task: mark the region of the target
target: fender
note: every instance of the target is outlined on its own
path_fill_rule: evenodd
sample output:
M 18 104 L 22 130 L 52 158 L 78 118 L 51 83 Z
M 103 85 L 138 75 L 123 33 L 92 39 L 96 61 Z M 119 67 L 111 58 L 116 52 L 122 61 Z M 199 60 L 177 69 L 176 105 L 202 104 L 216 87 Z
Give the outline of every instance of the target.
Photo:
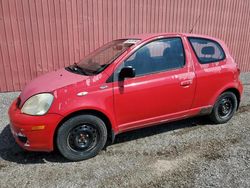
M 221 94 L 227 90 L 232 89 L 236 89 L 240 94 L 241 96 L 242 90 L 242 89 L 239 84 L 240 83 L 235 82 L 231 82 L 227 84 L 215 93 L 211 98 L 209 102 L 209 104 L 214 105 L 217 99 Z
M 89 113 L 94 112 L 99 113 L 103 115 L 109 120 L 112 131 L 114 131 L 114 134 L 117 134 L 118 133 L 118 129 L 116 125 L 115 120 L 113 117 L 113 116 L 103 109 L 94 107 L 92 106 L 83 106 L 85 107 L 80 107 L 71 111 L 69 111 L 65 114 L 63 119 L 64 119 L 71 116 L 71 115 L 76 114 L 82 112 L 91 112 Z

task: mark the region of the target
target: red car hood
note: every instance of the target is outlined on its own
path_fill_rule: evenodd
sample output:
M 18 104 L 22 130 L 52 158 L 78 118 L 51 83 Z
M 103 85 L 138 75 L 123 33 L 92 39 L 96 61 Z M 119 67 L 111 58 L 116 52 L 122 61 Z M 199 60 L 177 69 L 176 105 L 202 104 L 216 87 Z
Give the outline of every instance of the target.
M 72 73 L 68 71 L 63 68 L 59 70 L 48 73 L 36 78 L 29 83 L 25 87 L 20 95 L 21 103 L 21 105 L 29 98 L 34 95 L 39 93 L 50 92 L 54 91 L 55 90 L 66 86 L 72 84 L 85 80 L 90 77 L 88 76 L 81 75 L 73 73 Z

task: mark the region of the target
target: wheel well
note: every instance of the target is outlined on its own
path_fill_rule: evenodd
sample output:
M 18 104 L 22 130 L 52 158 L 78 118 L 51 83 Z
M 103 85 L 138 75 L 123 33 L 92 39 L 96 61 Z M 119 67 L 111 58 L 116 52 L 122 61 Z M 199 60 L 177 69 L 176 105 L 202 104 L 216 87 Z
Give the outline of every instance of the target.
M 56 139 L 58 130 L 63 123 L 69 119 L 75 116 L 81 115 L 84 114 L 89 114 L 94 115 L 102 119 L 104 122 L 107 129 L 108 136 L 108 140 L 111 141 L 112 139 L 113 133 L 112 129 L 112 125 L 109 119 L 106 115 L 99 111 L 95 110 L 79 110 L 81 111 L 77 111 L 70 114 L 63 118 L 56 128 L 56 129 L 54 133 L 53 141 L 54 149 L 58 148 L 57 147 L 56 144 Z
M 230 88 L 221 93 L 227 92 L 231 92 L 234 93 L 237 99 L 237 110 L 238 110 L 240 102 L 240 92 L 235 88 Z

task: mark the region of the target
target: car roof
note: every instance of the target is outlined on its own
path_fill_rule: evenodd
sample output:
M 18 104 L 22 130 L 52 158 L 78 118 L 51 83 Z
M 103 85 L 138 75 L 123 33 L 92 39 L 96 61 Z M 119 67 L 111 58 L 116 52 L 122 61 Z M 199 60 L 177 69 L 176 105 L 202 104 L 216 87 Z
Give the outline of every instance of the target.
M 178 32 L 174 33 L 145 33 L 143 34 L 131 35 L 123 38 L 130 39 L 135 39 L 146 40 L 152 38 L 164 36 L 177 36 L 192 37 L 196 37 L 209 39 L 214 40 L 219 42 L 219 41 L 221 42 L 222 41 L 218 39 L 207 35 L 199 34 L 182 33 L 177 33 Z

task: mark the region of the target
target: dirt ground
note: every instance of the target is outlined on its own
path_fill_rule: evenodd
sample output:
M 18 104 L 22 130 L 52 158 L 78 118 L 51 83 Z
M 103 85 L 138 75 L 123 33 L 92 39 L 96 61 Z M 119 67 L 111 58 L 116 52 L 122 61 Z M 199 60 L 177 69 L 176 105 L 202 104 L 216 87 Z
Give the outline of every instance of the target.
M 24 151 L 16 145 L 12 137 L 8 123 L 7 110 L 12 100 L 17 97 L 18 93 L 6 93 L 0 94 L 0 187 L 230 187 L 250 187 L 250 76 L 248 75 L 242 77 L 244 84 L 244 94 L 240 109 L 230 122 L 222 125 L 212 125 L 206 118 L 202 117 L 194 118 L 138 130 L 122 134 L 117 137 L 114 144 L 109 146 L 94 158 L 85 161 L 77 162 L 68 162 L 56 152 L 49 153 L 29 152 Z

